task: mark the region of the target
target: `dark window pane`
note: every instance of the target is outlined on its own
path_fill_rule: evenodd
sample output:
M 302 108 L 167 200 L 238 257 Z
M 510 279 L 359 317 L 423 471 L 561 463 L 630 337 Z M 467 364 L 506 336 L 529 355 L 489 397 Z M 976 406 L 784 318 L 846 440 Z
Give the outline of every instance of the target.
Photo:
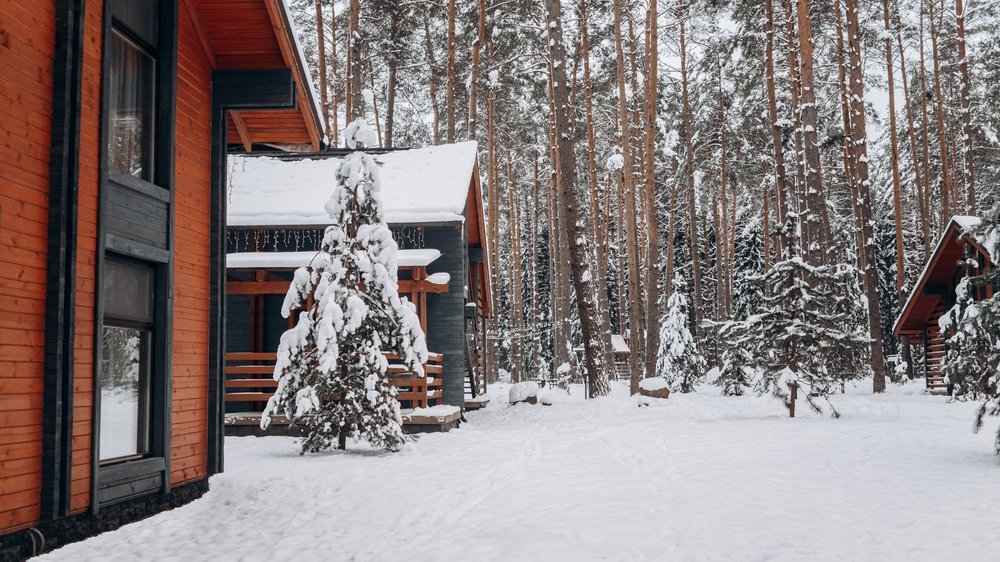
M 105 300 L 104 310 L 105 316 L 121 320 L 129 320 L 146 323 L 152 323 L 154 319 L 153 297 L 155 288 L 153 267 L 140 262 L 116 257 L 108 256 L 104 264 L 103 278 L 104 282 L 103 296 Z
M 152 182 L 153 127 L 154 60 L 140 48 L 120 35 L 117 31 L 112 31 L 109 68 L 110 74 L 108 156 L 111 169 Z
M 148 351 L 148 332 L 144 330 L 106 326 L 103 330 L 103 349 L 100 379 L 101 404 L 100 411 L 100 461 L 148 453 Z

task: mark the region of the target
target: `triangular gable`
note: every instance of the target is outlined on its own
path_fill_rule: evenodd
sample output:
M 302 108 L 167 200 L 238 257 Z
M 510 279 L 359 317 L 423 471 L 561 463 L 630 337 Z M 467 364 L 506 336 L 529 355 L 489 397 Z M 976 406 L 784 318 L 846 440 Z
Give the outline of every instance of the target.
M 893 328 L 893 333 L 897 335 L 918 333 L 924 328 L 928 316 L 943 296 L 935 287 L 948 284 L 941 281 L 951 279 L 959 262 L 964 256 L 964 245 L 970 245 L 979 253 L 989 259 L 989 253 L 973 238 L 963 235 L 980 221 L 977 217 L 957 216 L 950 220 L 929 259 L 913 287 Z

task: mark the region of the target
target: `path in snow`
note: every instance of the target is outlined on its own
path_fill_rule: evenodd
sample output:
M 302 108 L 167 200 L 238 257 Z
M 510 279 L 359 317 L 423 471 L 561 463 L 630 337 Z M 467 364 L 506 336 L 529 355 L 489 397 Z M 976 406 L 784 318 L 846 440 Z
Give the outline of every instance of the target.
M 915 383 L 874 397 L 861 388 L 834 399 L 842 419 L 815 416 L 800 404 L 800 418 L 788 419 L 773 398 L 725 398 L 708 392 L 674 396 L 660 405 L 641 409 L 623 395 L 595 401 L 570 400 L 551 407 L 492 403 L 488 409 L 468 414 L 469 423 L 450 433 L 425 435 L 401 453 L 346 452 L 300 457 L 291 438 L 229 438 L 226 442 L 226 472 L 211 479 L 211 492 L 192 504 L 51 553 L 48 560 L 163 558 L 193 560 L 223 559 L 424 560 L 775 560 L 832 559 L 995 560 L 1000 544 L 995 524 L 1000 514 L 1000 459 L 991 453 L 995 419 L 978 435 L 970 434 L 974 405 L 946 403 L 946 398 L 925 396 Z

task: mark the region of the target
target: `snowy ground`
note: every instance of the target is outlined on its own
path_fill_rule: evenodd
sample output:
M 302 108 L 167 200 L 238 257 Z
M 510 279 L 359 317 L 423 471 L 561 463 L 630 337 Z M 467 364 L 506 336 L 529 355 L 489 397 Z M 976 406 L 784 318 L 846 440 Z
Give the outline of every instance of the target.
M 395 456 L 359 451 L 300 457 L 291 438 L 226 438 L 226 472 L 212 479 L 210 493 L 192 504 L 51 553 L 47 560 L 125 559 L 234 560 L 489 560 L 996 560 L 1000 547 L 996 524 L 1000 511 L 1000 459 L 991 452 L 996 419 L 978 435 L 972 435 L 973 406 L 924 395 L 918 382 L 875 397 L 862 387 L 834 400 L 843 418 L 816 417 L 800 404 L 798 419 L 788 419 L 773 398 L 724 398 L 708 390 L 640 409 L 617 388 L 618 396 L 591 402 L 573 398 L 550 407 L 524 404 L 509 408 L 494 400 L 487 409 L 468 414 L 469 422 L 451 433 L 426 435 Z

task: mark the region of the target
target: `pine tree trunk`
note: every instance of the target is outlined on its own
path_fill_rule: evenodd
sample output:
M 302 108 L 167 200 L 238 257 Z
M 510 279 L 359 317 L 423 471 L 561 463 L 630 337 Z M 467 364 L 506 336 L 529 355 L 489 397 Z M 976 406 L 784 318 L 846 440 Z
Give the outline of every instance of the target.
M 330 60 L 332 64 L 332 108 L 330 112 L 332 119 L 332 129 L 327 130 L 329 137 L 329 142 L 331 147 L 335 147 L 339 146 L 339 89 L 337 85 L 338 60 L 337 57 L 337 23 L 335 11 L 336 6 L 333 3 L 330 8 L 331 12 L 331 17 Z
M 873 391 L 877 393 L 885 390 L 885 364 L 882 345 L 881 315 L 879 305 L 878 277 L 873 224 L 871 187 L 869 179 L 866 139 L 866 123 L 864 107 L 863 65 L 862 61 L 859 32 L 858 0 L 845 0 L 846 18 L 846 34 L 848 47 L 849 73 L 851 88 L 851 134 L 855 157 L 852 163 L 855 170 L 859 197 L 858 201 L 864 244 L 859 253 L 865 255 L 864 272 L 864 289 L 868 301 L 869 335 L 872 339 Z
M 441 142 L 440 129 L 440 115 L 437 97 L 437 76 L 436 72 L 437 64 L 435 59 L 432 39 L 429 22 L 429 17 L 425 12 L 424 16 L 425 50 L 427 60 L 428 72 L 428 84 L 429 94 L 433 118 L 432 125 L 433 143 L 438 146 Z
M 973 129 L 970 102 L 971 92 L 969 64 L 967 48 L 965 21 L 966 10 L 963 0 L 955 0 L 955 6 L 957 37 L 957 47 L 959 63 L 960 93 L 961 112 L 963 128 L 963 144 L 962 148 L 965 163 L 964 180 L 966 191 L 966 206 L 965 213 L 969 215 L 975 215 L 977 211 L 976 196 L 974 181 L 974 133 Z
M 656 207 L 655 170 L 657 100 L 658 72 L 658 23 L 657 2 L 652 0 L 649 4 L 647 15 L 647 37 L 645 83 L 645 171 L 645 195 L 647 246 L 646 284 L 645 282 L 646 338 L 643 355 L 645 365 L 644 370 L 648 376 L 655 372 L 655 368 L 659 345 L 659 251 L 659 226 Z
M 589 50 L 589 26 L 586 7 L 588 0 L 581 0 L 579 5 L 580 29 L 580 46 L 583 62 L 583 77 L 584 99 L 587 135 L 587 165 L 589 185 L 591 223 L 595 241 L 594 263 L 596 264 L 598 284 L 598 299 L 602 310 L 608 311 L 607 296 L 607 247 L 604 234 L 604 223 L 605 217 L 600 204 L 600 193 L 597 170 L 597 161 L 596 136 L 594 122 Z
M 920 57 L 921 111 L 922 153 L 925 175 L 924 206 L 927 210 L 928 222 L 932 216 L 930 212 L 931 192 L 930 186 L 931 182 L 929 129 L 927 99 L 929 91 L 927 83 L 926 71 L 924 21 L 924 1 L 921 0 L 919 12 L 919 39 Z M 925 240 L 925 256 L 929 259 L 932 241 L 928 236 Z M 938 213 L 939 218 L 943 213 Z
M 456 139 L 456 132 L 455 83 L 456 79 L 455 74 L 456 70 L 455 66 L 456 58 L 456 27 L 457 7 L 456 0 L 448 0 L 447 62 L 446 103 L 447 133 L 447 143 L 454 143 Z
M 787 210 L 801 214 L 804 208 L 805 176 L 803 132 L 800 96 L 801 92 L 799 51 L 797 47 L 796 12 L 793 3 L 797 0 L 783 0 L 786 30 L 786 57 L 789 76 L 790 108 L 794 120 L 793 137 L 795 160 L 795 172 L 794 181 L 787 185 Z M 782 224 L 787 217 L 777 217 L 776 224 Z
M 397 82 L 397 72 L 400 54 L 394 51 L 388 58 L 387 65 L 386 99 L 385 130 L 383 146 L 389 148 L 393 148 L 394 119 Z M 390 23 L 390 40 L 395 51 L 398 39 L 400 22 L 396 12 L 394 9 Z
M 941 85 L 941 74 L 937 41 L 937 29 L 933 7 L 929 12 L 932 59 L 934 74 L 934 92 L 936 105 L 935 112 L 937 123 L 942 184 L 941 191 L 941 216 L 940 223 L 942 229 L 946 226 L 952 214 L 951 201 L 951 168 L 949 164 L 948 143 L 948 132 L 945 124 L 944 113 L 944 103 Z
M 887 81 L 889 100 L 889 117 L 891 164 L 892 170 L 896 256 L 896 288 L 901 310 L 905 303 L 905 251 L 903 241 L 903 217 L 901 183 L 899 167 L 899 154 L 896 118 L 894 63 L 892 47 L 892 37 L 889 31 L 891 27 L 889 0 L 883 0 L 884 39 L 887 69 Z M 899 341 L 901 354 L 908 357 L 909 340 L 904 335 Z M 895 373 L 889 375 L 895 380 Z
M 855 245 L 857 249 L 858 268 L 863 268 L 866 260 L 865 254 L 860 250 L 864 245 L 862 234 L 861 215 L 858 205 L 859 197 L 854 163 L 855 159 L 853 155 L 855 149 L 851 133 L 852 127 L 851 122 L 852 114 L 849 100 L 850 92 L 847 74 L 846 50 L 844 44 L 844 27 L 843 18 L 839 2 L 834 3 L 836 39 L 838 63 L 838 75 L 839 97 L 844 135 L 843 140 L 842 161 L 844 172 L 851 194 L 850 198 L 855 225 L 854 231 Z
M 803 243 L 807 261 L 815 266 L 825 262 L 825 254 L 823 249 L 827 247 L 824 225 L 829 223 L 826 219 L 826 206 L 822 197 L 823 191 L 822 174 L 817 132 L 818 128 L 818 117 L 813 76 L 813 59 L 811 19 L 807 0 L 797 0 L 797 24 L 798 34 L 801 98 L 800 106 L 802 135 L 804 150 L 803 158 L 805 182 L 805 195 L 803 199 L 807 209 L 806 216 L 801 218 L 805 239 Z
M 928 215 L 929 211 L 925 204 L 925 193 L 928 188 L 926 181 L 926 171 L 922 166 L 916 135 L 916 129 L 913 115 L 908 83 L 904 45 L 902 41 L 901 26 L 897 22 L 896 33 L 896 38 L 898 50 L 900 57 L 900 67 L 908 129 L 908 137 L 914 170 L 915 185 L 917 189 L 915 196 L 919 217 L 920 226 L 923 239 L 924 260 L 928 259 L 930 234 Z M 910 365 L 909 372 L 912 379 L 912 365 Z M 898 15 L 898 5 L 896 11 Z
M 774 17 L 773 0 L 765 0 L 765 78 L 768 102 L 768 114 L 769 122 L 768 126 L 771 136 L 773 152 L 773 169 L 775 181 L 775 195 L 779 218 L 787 215 L 786 197 L 788 192 L 784 159 L 782 136 L 782 129 L 778 124 L 778 118 L 775 79 L 774 54 Z M 765 273 L 769 268 L 769 255 L 768 244 L 770 239 L 768 209 L 768 193 L 765 185 L 762 196 L 764 219 L 764 239 Z M 776 245 L 780 245 L 780 238 L 775 240 Z M 779 246 L 776 253 L 780 255 L 781 251 Z
M 720 298 L 721 319 L 729 319 L 731 314 L 731 279 L 729 249 L 729 227 L 727 190 L 728 184 L 727 137 L 726 116 L 724 104 L 722 85 L 722 72 L 720 63 L 719 68 L 718 100 L 719 110 L 720 144 L 720 193 L 721 213 L 717 236 L 717 244 L 721 250 L 717 259 L 719 264 L 718 279 Z
M 512 331 L 511 361 L 513 372 L 517 373 L 516 380 L 523 380 L 524 350 L 524 339 L 521 261 L 521 216 L 519 203 L 516 191 L 511 163 L 508 153 L 507 167 L 510 221 L 509 219 L 510 231 L 507 236 L 511 242 L 511 252 L 512 262 L 511 279 L 513 310 L 513 316 L 511 321 Z
M 478 84 L 480 76 L 480 53 L 482 46 L 486 40 L 486 4 L 485 0 L 479 0 L 478 5 L 479 18 L 478 19 L 478 34 L 476 39 L 473 44 L 469 99 L 469 106 L 468 139 L 476 139 L 478 91 Z
M 327 82 L 327 72 L 325 38 L 325 26 L 322 7 L 322 0 L 315 0 L 315 19 L 317 38 L 317 51 L 319 82 L 322 116 L 324 127 L 328 133 L 331 129 L 330 116 L 329 93 Z
M 691 115 L 688 84 L 686 21 L 688 17 L 688 4 L 683 4 L 680 9 L 679 20 L 679 32 L 680 58 L 682 93 L 682 108 L 685 150 L 685 172 L 687 184 L 689 231 L 688 237 L 693 268 L 694 286 L 694 297 L 692 305 L 695 312 L 695 328 L 693 332 L 696 342 L 700 340 L 701 326 L 703 319 L 702 274 L 699 241 L 699 224 L 696 205 L 696 197 L 694 181 L 694 163 Z
M 362 77 L 362 60 L 359 28 L 360 14 L 360 0 L 351 0 L 350 4 L 347 63 L 348 68 L 347 91 L 347 111 L 348 121 L 353 121 L 364 116 L 364 109 L 362 99 L 363 82 Z
M 560 0 L 546 0 L 548 27 L 548 47 L 552 80 L 552 90 L 557 144 L 561 181 L 557 185 L 557 190 L 561 191 L 557 199 L 570 243 L 569 248 L 572 261 L 571 277 L 577 296 L 577 305 L 582 329 L 586 362 L 591 396 L 600 396 L 608 393 L 608 376 L 612 366 L 608 350 L 609 334 L 607 319 L 599 310 L 593 278 L 586 268 L 589 251 L 584 225 L 579 216 L 579 209 L 583 206 L 580 195 L 575 187 L 575 156 L 573 148 L 572 120 L 570 114 L 572 110 L 568 105 L 568 92 L 565 65 L 566 57 L 562 34 Z
M 632 352 L 629 356 L 630 394 L 637 394 L 639 390 L 640 370 L 642 365 L 639 360 L 640 356 L 637 352 L 642 345 L 642 328 L 639 315 L 641 310 L 635 301 L 639 293 L 638 243 L 636 234 L 635 191 L 635 180 L 626 86 L 626 72 L 624 55 L 622 21 L 622 6 L 620 0 L 614 0 L 615 35 L 617 63 L 618 105 L 618 116 L 620 124 L 623 162 L 622 175 L 623 184 L 622 205 L 624 212 L 624 224 L 626 249 L 628 288 L 628 299 L 622 299 L 623 306 L 630 302 L 632 306 L 628 306 L 629 344 Z M 624 277 L 619 269 L 619 284 Z M 620 308 L 620 314 L 624 314 L 624 310 Z

